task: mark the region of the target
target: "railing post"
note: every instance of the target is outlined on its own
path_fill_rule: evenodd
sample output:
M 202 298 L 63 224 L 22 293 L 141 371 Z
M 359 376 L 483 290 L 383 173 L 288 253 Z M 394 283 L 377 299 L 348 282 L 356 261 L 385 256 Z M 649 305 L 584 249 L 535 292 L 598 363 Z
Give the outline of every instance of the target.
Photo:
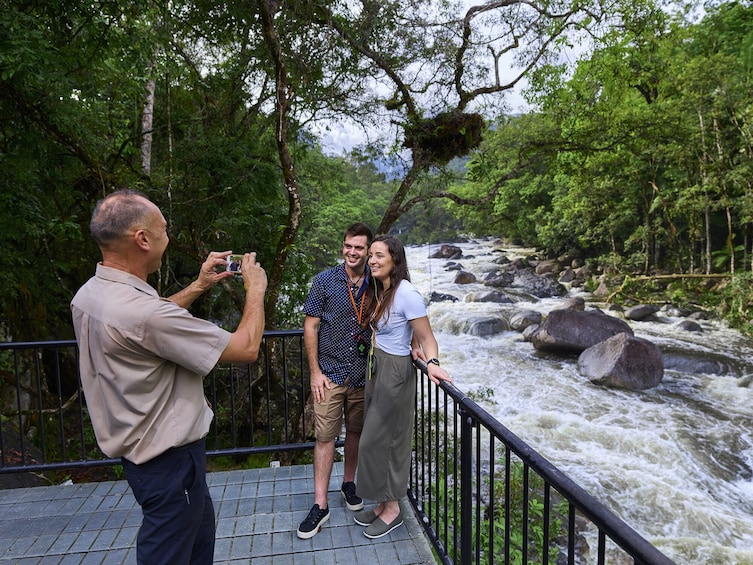
M 460 536 L 460 565 L 470 565 L 473 561 L 473 502 L 472 481 L 473 473 L 472 464 L 473 442 L 473 431 L 474 423 L 470 413 L 459 403 L 458 408 L 461 423 L 460 438 L 461 443 L 460 448 L 460 517 L 461 521 Z

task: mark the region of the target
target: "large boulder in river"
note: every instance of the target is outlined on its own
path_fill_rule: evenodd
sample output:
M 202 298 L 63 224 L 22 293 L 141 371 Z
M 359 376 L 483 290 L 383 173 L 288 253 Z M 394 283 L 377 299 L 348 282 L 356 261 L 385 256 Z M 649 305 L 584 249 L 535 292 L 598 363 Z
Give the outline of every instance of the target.
M 509 286 L 514 283 L 515 277 L 514 273 L 510 272 L 494 272 L 496 273 L 491 273 L 485 278 L 484 282 L 485 286 L 498 287 L 496 288 Z
M 464 300 L 466 302 L 475 302 L 498 303 L 504 303 L 508 304 L 514 301 L 504 293 L 497 291 L 484 291 L 482 292 L 469 293 L 465 295 Z
M 698 350 L 670 345 L 664 345 L 662 348 L 664 369 L 679 373 L 693 374 L 718 375 L 737 378 L 747 374 L 753 374 L 753 361 L 746 358 L 746 357 L 720 351 Z
M 540 324 L 542 320 L 542 315 L 540 312 L 531 310 L 519 310 L 512 315 L 509 322 L 511 329 L 521 332 L 530 326 Z
M 633 335 L 633 331 L 626 322 L 597 310 L 589 311 L 582 311 L 566 309 L 552 311 L 531 338 L 531 342 L 537 350 L 561 353 L 579 353 L 617 334 L 622 333 Z
M 434 253 L 429 257 L 432 258 L 455 259 L 460 259 L 462 256 L 462 249 L 456 246 L 452 245 L 444 244 Z
M 445 329 L 457 335 L 463 334 L 467 334 L 479 337 L 488 337 L 510 330 L 507 320 L 503 317 L 495 316 L 469 316 L 459 319 L 453 320 Z
M 456 275 L 454 281 L 455 284 L 471 284 L 476 282 L 477 280 L 475 275 L 467 271 L 460 270 Z
M 659 385 L 662 380 L 664 371 L 662 354 L 658 346 L 647 340 L 629 335 L 625 333 L 620 333 L 583 351 L 578 359 L 578 371 L 593 383 L 613 387 L 635 390 L 645 390 Z
M 550 277 L 538 275 L 529 270 L 523 270 L 515 273 L 515 280 L 513 286 L 522 290 L 527 293 L 539 298 L 556 297 L 560 297 L 565 296 L 568 292 L 566 287 Z
M 479 337 L 487 337 L 507 331 L 509 327 L 505 319 L 496 317 L 486 317 L 479 319 L 473 320 L 469 323 L 468 332 L 471 335 Z
M 624 313 L 625 318 L 630 320 L 637 321 L 645 320 L 653 315 L 661 309 L 657 306 L 648 304 L 638 304 L 640 305 L 633 306 L 627 309 Z
M 430 294 L 429 301 L 430 303 L 441 302 L 458 302 L 459 298 L 449 294 L 441 293 L 435 291 Z
M 551 274 L 555 274 L 559 273 L 562 269 L 561 263 L 557 260 L 545 260 L 538 263 L 535 268 L 535 273 L 539 275 Z
M 585 311 L 585 302 L 584 298 L 577 296 L 573 296 L 566 299 L 562 305 L 557 309 L 568 309 L 581 311 Z
M 565 284 L 573 282 L 576 278 L 576 272 L 572 268 L 568 267 L 563 271 L 561 272 L 558 279 L 558 283 Z
M 676 325 L 677 328 L 684 331 L 693 332 L 703 332 L 702 326 L 698 323 L 692 320 L 683 320 Z

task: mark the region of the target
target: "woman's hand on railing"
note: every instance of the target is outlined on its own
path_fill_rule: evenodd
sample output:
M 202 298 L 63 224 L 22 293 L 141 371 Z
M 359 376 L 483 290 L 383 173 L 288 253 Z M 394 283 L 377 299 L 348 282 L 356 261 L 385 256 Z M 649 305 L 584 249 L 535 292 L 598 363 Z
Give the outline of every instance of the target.
M 428 376 L 431 381 L 439 386 L 441 380 L 442 381 L 453 382 L 448 372 L 437 365 L 433 364 L 427 364 L 424 353 L 420 351 L 420 354 L 415 357 L 413 362 L 415 366 Z

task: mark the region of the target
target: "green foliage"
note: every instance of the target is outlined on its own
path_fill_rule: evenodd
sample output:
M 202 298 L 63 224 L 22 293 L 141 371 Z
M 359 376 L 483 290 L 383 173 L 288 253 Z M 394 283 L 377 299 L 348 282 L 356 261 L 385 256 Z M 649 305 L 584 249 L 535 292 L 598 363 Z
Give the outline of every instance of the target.
M 556 562 L 559 552 L 555 542 L 564 532 L 561 507 L 550 514 L 549 539 L 544 540 L 543 478 L 529 474 L 528 490 L 524 489 L 524 474 L 529 471 L 520 461 L 514 461 L 510 467 L 509 482 L 509 517 L 505 513 L 505 486 L 507 481 L 504 462 L 497 462 L 495 478 L 485 477 L 484 493 L 494 492 L 495 498 L 484 503 L 480 522 L 474 521 L 472 540 L 480 539 L 479 547 L 473 549 L 481 555 L 481 562 L 500 562 L 505 554 L 506 533 L 509 518 L 510 562 L 519 565 L 523 565 L 523 545 L 527 546 L 528 562 L 541 562 L 544 550 L 548 553 L 549 562 Z M 446 477 L 441 476 L 432 488 L 432 506 L 439 511 L 440 531 L 444 531 L 446 525 L 451 532 L 458 524 L 456 509 L 460 494 L 456 486 L 447 482 Z M 447 541 L 451 544 L 447 549 L 449 555 L 453 555 L 456 549 L 452 544 L 454 537 L 450 534 Z M 523 522 L 523 511 L 527 504 L 527 523 Z
M 490 387 L 481 386 L 476 390 L 468 391 L 468 397 L 476 402 L 485 402 L 493 404 L 497 404 L 494 398 L 494 389 Z
M 753 276 L 750 272 L 737 275 L 727 282 L 722 283 L 713 293 L 704 293 L 705 306 L 716 309 L 720 316 L 726 319 L 735 327 L 740 329 L 749 336 L 753 336 L 753 322 L 751 324 L 753 308 Z
M 299 307 L 312 274 L 336 262 L 345 226 L 359 219 L 377 229 L 384 217 L 406 243 L 449 241 L 462 234 L 502 236 L 553 255 L 577 249 L 608 272 L 693 272 L 732 269 L 749 270 L 753 248 L 753 106 L 750 102 L 753 34 L 753 7 L 731 1 L 708 6 L 702 21 L 686 21 L 650 1 L 615 3 L 609 22 L 594 37 L 593 48 L 572 65 L 536 63 L 528 77 L 533 111 L 520 116 L 496 115 L 479 138 L 480 113 L 470 124 L 449 124 L 467 149 L 483 141 L 468 157 L 438 169 L 421 168 L 414 178 L 388 178 L 374 165 L 377 154 L 365 150 L 339 157 L 324 155 L 308 129 L 326 109 L 329 117 L 346 115 L 358 123 L 373 124 L 389 98 L 399 147 L 416 124 L 435 124 L 421 138 L 436 138 L 446 116 L 465 116 L 472 98 L 471 85 L 488 73 L 488 48 L 493 42 L 474 19 L 474 42 L 458 52 L 457 28 L 426 25 L 438 11 L 449 17 L 450 3 L 417 2 L 406 15 L 404 2 L 371 3 L 356 13 L 348 4 L 288 3 L 274 15 L 294 109 L 288 128 L 302 208 L 299 232 L 284 269 L 277 306 L 279 325 L 300 324 Z M 158 5 L 140 0 L 130 3 L 7 2 L 0 5 L 0 222 L 0 311 L 8 339 L 72 338 L 68 303 L 79 286 L 92 274 L 100 253 L 87 234 L 93 202 L 118 186 L 144 189 L 166 212 L 172 239 L 162 270 L 150 280 L 166 295 L 187 285 L 210 250 L 257 251 L 263 264 L 275 264 L 279 238 L 287 222 L 288 192 L 281 181 L 274 116 L 274 66 L 260 32 L 256 5 L 233 0 L 219 7 L 206 1 Z M 213 291 L 194 305 L 195 314 L 225 321 L 237 316 L 240 288 Z M 156 79 L 150 174 L 141 169 L 142 118 L 147 80 Z M 574 38 L 559 35 L 564 22 L 525 20 L 534 15 L 520 12 L 520 22 L 530 21 L 531 42 L 553 38 L 559 50 Z M 405 89 L 376 93 L 371 80 L 389 68 L 404 79 Z M 583 30 L 594 22 L 582 13 L 568 24 Z M 491 89 L 479 112 L 501 105 Z M 427 106 L 410 99 L 410 92 L 422 92 Z M 502 11 L 475 15 L 479 18 L 505 17 Z
M 222 456 L 209 458 L 207 461 L 207 470 L 210 472 L 216 472 L 243 469 L 247 469 L 266 468 L 270 466 L 271 454 L 262 453 L 250 455 L 244 459 L 240 460 L 236 457 L 230 456 Z
M 299 177 L 303 202 L 308 212 L 304 218 L 300 236 L 301 246 L 307 250 L 314 273 L 335 264 L 340 254 L 344 232 L 350 224 L 360 221 L 370 226 L 373 231 L 377 228 L 381 214 L 394 187 L 393 183 L 386 180 L 385 175 L 377 170 L 374 164 L 356 151 L 347 157 L 327 157 L 317 150 L 311 149 L 300 155 L 298 160 L 301 170 Z
M 712 252 L 712 265 L 718 270 L 725 270 L 730 264 L 732 256 L 735 255 L 738 261 L 745 254 L 745 248 L 743 245 L 739 245 L 734 248 L 733 253 L 731 253 L 729 248 L 723 248 Z
M 511 564 L 523 565 L 523 546 L 527 546 L 528 562 L 540 562 L 546 550 L 550 562 L 556 562 L 559 550 L 552 540 L 560 537 L 564 531 L 562 517 L 556 512 L 550 515 L 550 539 L 544 540 L 544 526 L 543 479 L 534 474 L 529 474 L 528 490 L 524 489 L 525 479 L 524 475 L 528 472 L 526 465 L 516 461 L 511 464 L 509 476 L 510 507 L 509 526 Z M 505 514 L 505 502 L 501 497 L 488 509 L 483 523 L 478 526 L 481 539 L 480 549 L 483 557 L 481 561 L 491 560 L 493 555 L 495 561 L 504 555 L 505 532 L 508 527 L 508 518 Z M 495 493 L 504 493 L 507 478 L 504 465 L 493 480 Z M 528 522 L 524 525 L 523 512 L 527 502 Z M 487 554 L 487 548 L 491 548 L 491 554 Z

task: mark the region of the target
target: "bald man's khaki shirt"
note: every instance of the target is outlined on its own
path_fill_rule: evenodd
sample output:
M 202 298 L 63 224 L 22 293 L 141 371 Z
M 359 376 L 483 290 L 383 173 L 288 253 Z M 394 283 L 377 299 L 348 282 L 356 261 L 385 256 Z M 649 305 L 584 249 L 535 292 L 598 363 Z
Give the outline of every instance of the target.
M 160 298 L 152 286 L 133 275 L 98 264 L 96 273 L 78 292 L 71 303 L 73 322 L 80 353 L 80 372 L 86 403 L 100 449 L 109 457 L 123 457 L 136 464 L 145 463 L 169 449 L 200 440 L 207 435 L 214 414 L 204 395 L 203 379 L 213 368 L 230 340 L 231 334 L 212 323 L 192 316 L 187 310 L 166 299 Z

